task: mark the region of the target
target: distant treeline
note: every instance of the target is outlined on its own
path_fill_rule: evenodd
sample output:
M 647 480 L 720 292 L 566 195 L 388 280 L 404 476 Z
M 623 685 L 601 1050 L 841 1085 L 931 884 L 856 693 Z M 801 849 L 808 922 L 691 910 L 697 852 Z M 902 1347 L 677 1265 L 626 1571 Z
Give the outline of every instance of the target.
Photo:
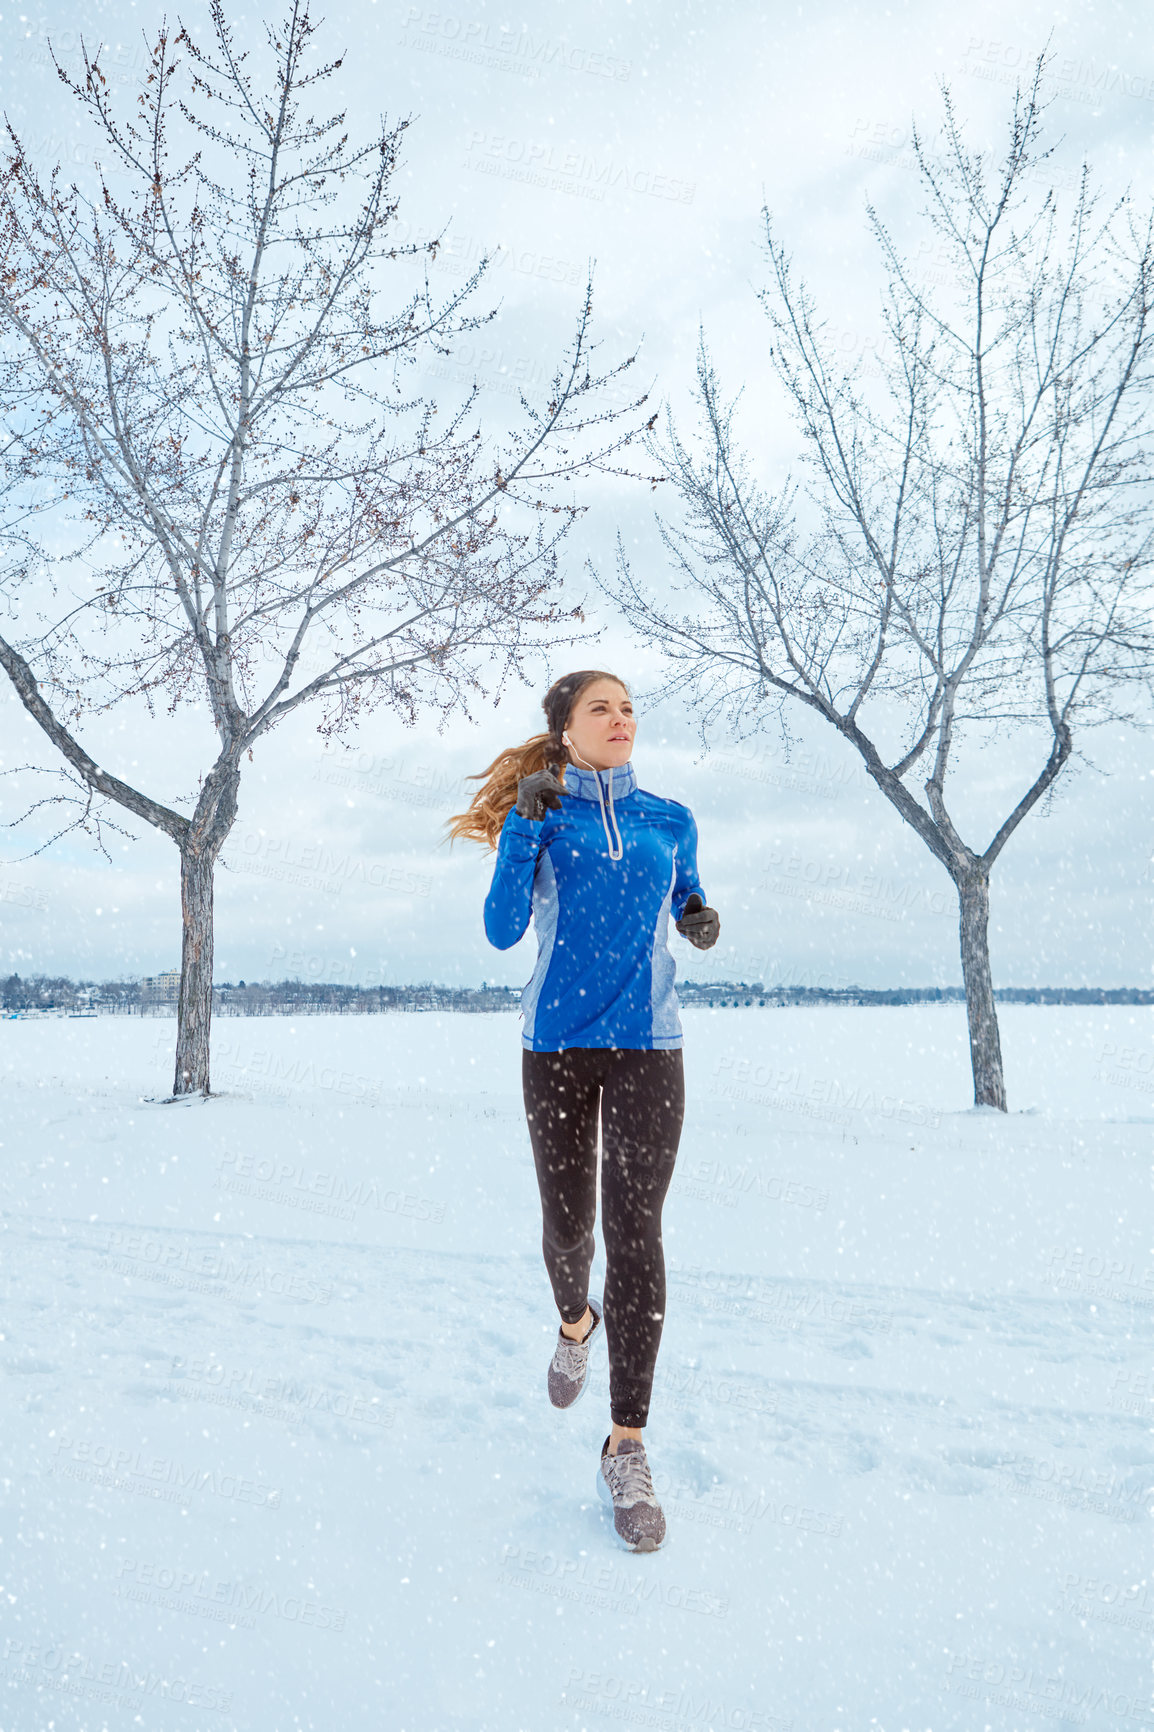
M 703 987 L 678 982 L 677 991 L 682 1003 L 716 1001 L 715 994 L 731 1002 L 799 1005 L 824 1003 L 866 1006 L 965 1002 L 964 987 L 869 989 L 852 986 L 842 989 L 778 986 L 770 988 L 723 985 Z M 995 1000 L 1008 1003 L 1067 1005 L 1154 1005 L 1154 989 L 1081 987 L 1052 987 L 1020 988 L 994 988 Z M 746 996 L 733 998 L 735 991 Z
M 367 987 L 297 981 L 220 983 L 212 989 L 215 1015 L 326 1014 L 365 1014 L 401 1010 L 418 1011 L 443 1009 L 478 1012 L 518 1009 L 520 990 L 506 987 L 452 988 L 429 984 Z M 41 976 L 25 978 L 14 975 L 0 981 L 0 1011 L 61 1011 L 73 1014 L 116 1014 L 175 1015 L 176 990 L 148 979 L 96 982 Z
M 521 989 L 503 986 L 449 987 L 429 983 L 371 987 L 294 981 L 221 983 L 214 987 L 214 1011 L 224 1015 L 370 1014 L 383 1012 L 447 1010 L 480 1013 L 517 1010 Z M 176 994 L 170 985 L 159 986 L 156 980 L 80 981 L 40 975 L 24 978 L 14 974 L 0 981 L 0 1010 L 89 1014 L 174 1015 Z M 834 988 L 781 985 L 767 987 L 760 983 L 680 981 L 676 989 L 681 1005 L 710 1007 L 827 1005 L 876 1006 L 928 1003 L 964 1003 L 963 987 L 870 989 L 856 987 Z M 1020 988 L 995 988 L 995 999 L 1007 1003 L 1066 1005 L 1154 1005 L 1154 990 L 1135 988 L 1058 987 Z

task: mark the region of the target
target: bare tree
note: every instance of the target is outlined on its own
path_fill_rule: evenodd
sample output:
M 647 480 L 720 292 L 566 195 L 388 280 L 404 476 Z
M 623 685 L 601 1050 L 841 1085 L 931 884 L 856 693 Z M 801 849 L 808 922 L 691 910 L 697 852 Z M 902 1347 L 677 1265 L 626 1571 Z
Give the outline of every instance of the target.
M 761 297 L 774 329 L 773 363 L 803 435 L 809 486 L 762 487 L 733 427 L 736 398 L 725 399 L 702 335 L 697 374 L 700 423 L 696 439 L 682 440 L 667 409 L 665 440 L 652 442 L 686 509 L 678 527 L 660 526 L 689 609 L 642 591 L 620 551 L 617 578 L 605 582 L 641 636 L 661 646 L 675 666 L 661 693 L 692 687 L 703 733 L 720 712 L 754 727 L 798 704 L 834 728 L 859 753 L 871 780 L 947 871 L 956 887 L 976 1104 L 1007 1108 L 987 939 L 991 869 L 1027 814 L 1050 792 L 1074 750 L 1075 728 L 1145 715 L 1153 646 L 1148 428 L 1153 260 L 1150 215 L 1136 216 L 1127 197 L 1102 210 L 1084 167 L 1068 200 L 1058 197 L 1040 140 L 1039 60 L 1030 92 L 1016 94 L 1005 155 L 999 163 L 967 150 L 947 89 L 941 152 L 913 137 L 936 268 L 928 284 L 871 207 L 868 217 L 884 263 L 886 340 L 875 386 L 860 364 L 848 372 L 836 362 L 833 340 L 763 211 L 771 282 Z M 987 841 L 967 842 L 955 811 L 969 746 L 999 749 L 1016 734 L 1014 777 L 1025 745 L 1034 762 Z
M 499 690 L 529 650 L 575 639 L 580 607 L 562 608 L 553 591 L 559 542 L 578 514 L 571 482 L 594 469 L 618 474 L 621 449 L 640 431 L 639 402 L 608 409 L 602 390 L 634 357 L 599 375 L 593 364 L 591 281 L 545 403 L 521 398 L 514 431 L 483 439 L 475 388 L 455 413 L 403 388 L 403 369 L 495 315 L 467 311 L 488 262 L 442 304 L 434 304 L 426 269 L 441 243 L 396 245 L 393 181 L 407 119 L 351 145 L 340 114 L 316 118 L 306 105 L 341 63 L 314 64 L 314 28 L 303 0 L 267 38 L 265 82 L 252 73 L 217 0 L 208 47 L 162 28 L 151 50 L 151 74 L 131 113 L 118 113 L 95 55 L 79 80 L 59 75 L 94 127 L 109 164 L 94 195 L 37 175 L 14 132 L 0 206 L 0 319 L 5 336 L 0 382 L 10 481 L 39 489 L 55 537 L 74 525 L 66 556 L 34 547 L 7 569 L 8 610 L 49 581 L 54 603 L 0 638 L 0 660 L 28 711 L 63 755 L 80 787 L 80 822 L 91 822 L 93 796 L 114 802 L 170 836 L 180 850 L 183 944 L 174 1093 L 209 1092 L 213 868 L 236 816 L 242 762 L 263 735 L 308 702 L 320 706 L 322 732 L 340 731 L 383 702 L 411 724 L 424 700 L 464 712 L 491 672 Z M 164 803 L 97 765 L 73 732 L 79 717 L 136 697 L 176 706 L 207 702 L 217 738 L 194 799 Z

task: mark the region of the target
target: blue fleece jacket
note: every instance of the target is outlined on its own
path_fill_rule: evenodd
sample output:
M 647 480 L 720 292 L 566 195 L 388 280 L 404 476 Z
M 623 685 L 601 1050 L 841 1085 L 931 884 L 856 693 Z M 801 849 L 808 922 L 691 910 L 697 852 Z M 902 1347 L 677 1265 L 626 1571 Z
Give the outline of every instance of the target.
M 632 764 L 594 773 L 567 764 L 561 808 L 534 822 L 509 810 L 500 835 L 492 883 L 484 908 L 486 936 L 495 947 L 507 950 L 524 935 L 532 913 L 539 951 L 532 977 L 522 991 L 522 1045 L 532 1051 L 560 1051 L 573 1046 L 671 1050 L 683 1046 L 673 960 L 667 945 L 669 913 L 677 920 L 693 891 L 706 899 L 697 876 L 695 822 L 688 807 L 639 789 Z

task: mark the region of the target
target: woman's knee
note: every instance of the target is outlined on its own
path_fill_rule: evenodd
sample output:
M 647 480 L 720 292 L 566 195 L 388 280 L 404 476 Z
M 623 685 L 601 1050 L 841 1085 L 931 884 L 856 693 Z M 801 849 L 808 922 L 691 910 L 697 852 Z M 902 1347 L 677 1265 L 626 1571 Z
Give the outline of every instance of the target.
M 542 1240 L 546 1255 L 561 1258 L 570 1258 L 579 1254 L 588 1253 L 595 1245 L 593 1226 L 554 1226 L 546 1223 L 543 1229 Z
M 663 1277 L 665 1264 L 660 1220 L 634 1218 L 618 1224 L 603 1223 L 606 1263 L 619 1269 L 628 1268 L 638 1276 Z

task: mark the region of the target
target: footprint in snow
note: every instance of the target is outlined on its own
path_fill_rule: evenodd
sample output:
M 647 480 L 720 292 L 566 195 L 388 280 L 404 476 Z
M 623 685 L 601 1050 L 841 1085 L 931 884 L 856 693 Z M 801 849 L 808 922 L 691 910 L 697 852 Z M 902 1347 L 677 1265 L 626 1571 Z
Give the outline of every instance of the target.
M 844 1341 L 835 1343 L 827 1343 L 827 1351 L 847 1359 L 874 1358 L 874 1352 L 867 1342 L 858 1336 Z

